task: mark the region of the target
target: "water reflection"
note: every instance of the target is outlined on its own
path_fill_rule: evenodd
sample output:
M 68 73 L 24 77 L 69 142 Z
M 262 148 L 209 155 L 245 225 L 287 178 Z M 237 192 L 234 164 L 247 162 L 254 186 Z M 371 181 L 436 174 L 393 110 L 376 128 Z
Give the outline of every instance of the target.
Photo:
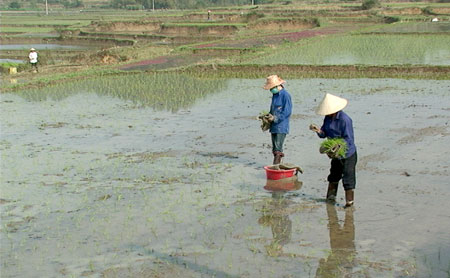
M 272 240 L 270 244 L 265 246 L 266 251 L 269 256 L 280 256 L 283 252 L 283 246 L 290 242 L 292 231 L 292 222 L 289 217 L 289 212 L 288 208 L 290 201 L 286 198 L 285 194 L 290 191 L 298 190 L 302 187 L 302 182 L 297 180 L 297 176 L 278 180 L 267 180 L 264 188 L 272 193 L 271 197 L 262 208 L 262 216 L 259 218 L 258 223 L 263 226 L 270 226 L 272 233 Z
M 331 250 L 327 258 L 323 258 L 320 260 L 318 268 L 316 272 L 316 277 L 351 277 L 353 268 L 355 264 L 356 252 L 354 240 L 355 238 L 355 231 L 353 213 L 353 209 L 346 209 L 344 222 L 342 226 L 340 225 L 337 213 L 336 208 L 333 204 L 327 204 L 328 225 Z
M 283 246 L 290 242 L 291 238 L 292 230 L 292 222 L 286 209 L 288 206 L 288 201 L 285 197 L 285 191 L 277 191 L 272 193 L 272 197 L 270 201 L 269 200 L 264 208 L 262 216 L 259 218 L 258 223 L 263 226 L 270 226 L 272 231 L 273 238 L 270 244 L 265 246 L 267 254 L 270 256 L 280 256 L 283 252 Z
M 299 190 L 302 186 L 302 182 L 298 180 L 297 175 L 292 177 L 277 180 L 273 180 L 267 179 L 266 184 L 264 187 L 265 190 L 272 192 L 283 192 Z
M 138 106 L 148 106 L 158 110 L 166 110 L 174 112 L 187 108 L 194 104 L 196 100 L 213 93 L 217 92 L 225 87 L 226 80 L 220 79 L 207 79 L 197 78 L 186 75 L 174 73 L 158 73 L 156 74 L 140 73 L 117 76 L 97 77 L 70 83 L 64 83 L 43 88 L 23 91 L 17 93 L 29 101 L 41 101 L 49 98 L 55 100 L 61 100 L 75 94 L 84 93 L 94 93 L 100 95 L 115 97 L 132 102 Z

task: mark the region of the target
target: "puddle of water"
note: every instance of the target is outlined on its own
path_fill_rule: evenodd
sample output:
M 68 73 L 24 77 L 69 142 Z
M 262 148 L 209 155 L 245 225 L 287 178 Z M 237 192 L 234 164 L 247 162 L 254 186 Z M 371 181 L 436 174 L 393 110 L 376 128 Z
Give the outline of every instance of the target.
M 41 50 L 81 50 L 88 49 L 90 48 L 86 46 L 74 45 L 70 45 L 50 44 L 2 44 L 0 45 L 0 49 L 1 51 L 10 50 L 28 50 L 33 47 L 34 48 L 38 51 Z
M 287 87 L 293 98 L 294 109 L 290 133 L 286 140 L 285 161 L 302 167 L 304 174 L 298 174 L 302 187 L 290 192 L 266 191 L 267 182 L 263 166 L 272 162 L 269 133 L 262 133 L 256 116 L 270 105 L 270 95 L 260 88 L 265 80 L 199 80 L 173 76 L 160 83 L 149 74 L 137 78 L 89 82 L 79 86 L 0 95 L 1 136 L 1 250 L 2 274 L 6 277 L 59 277 L 63 276 L 116 277 L 145 275 L 179 277 L 331 277 L 335 276 L 374 277 L 445 277 L 449 268 L 450 242 L 448 168 L 450 81 L 377 79 L 320 79 L 288 80 Z M 331 92 L 350 99 L 346 111 L 353 119 L 359 158 L 355 210 L 343 210 L 343 189 L 339 188 L 336 206 L 327 205 L 323 200 L 330 160 L 318 152 L 320 140 L 307 129 L 310 123 L 320 123 L 323 119 L 313 113 L 325 92 Z M 173 87 L 191 98 L 182 104 L 156 105 L 162 101 L 170 103 L 175 95 L 162 87 Z

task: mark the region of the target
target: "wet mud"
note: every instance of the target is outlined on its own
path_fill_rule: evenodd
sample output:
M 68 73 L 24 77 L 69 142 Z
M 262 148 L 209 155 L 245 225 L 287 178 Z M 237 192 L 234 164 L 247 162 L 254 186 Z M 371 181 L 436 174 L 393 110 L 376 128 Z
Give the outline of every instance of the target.
M 119 97 L 114 94 L 99 94 L 85 90 L 55 98 L 46 95 L 2 94 L 0 100 L 1 132 L 0 138 L 1 164 L 1 277 L 447 277 L 450 270 L 450 224 L 448 146 L 450 142 L 450 82 L 446 80 L 358 79 L 315 79 L 287 80 L 286 87 L 294 99 L 290 134 L 286 137 L 284 162 L 301 166 L 304 172 L 295 179 L 280 184 L 268 181 L 263 167 L 273 162 L 269 133 L 262 132 L 256 116 L 270 105 L 270 95 L 261 88 L 264 78 L 257 80 L 233 79 L 224 81 L 214 93 L 202 95 L 186 105 L 155 109 L 148 98 L 143 97 L 141 106 L 139 96 Z M 320 139 L 307 129 L 311 123 L 321 124 L 322 118 L 313 113 L 326 91 L 349 99 L 349 103 L 345 110 L 353 119 L 358 158 L 354 209 L 344 209 L 344 191 L 340 184 L 336 204 L 327 204 L 324 199 L 330 160 L 319 153 Z

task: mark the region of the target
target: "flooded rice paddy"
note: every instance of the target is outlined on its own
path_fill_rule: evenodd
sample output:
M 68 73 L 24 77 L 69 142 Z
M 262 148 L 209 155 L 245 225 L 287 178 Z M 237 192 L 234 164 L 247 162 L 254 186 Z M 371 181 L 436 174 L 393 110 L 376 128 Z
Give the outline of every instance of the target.
M 0 59 L 0 63 L 24 63 L 24 60 L 14 59 Z
M 156 93 L 150 84 L 137 95 L 126 82 L 126 77 L 115 77 L 117 83 L 105 83 L 111 90 L 122 91 L 122 95 L 80 86 L 78 90 L 61 87 L 32 92 L 1 95 L 0 109 L 1 123 L 1 277 L 450 277 L 450 195 L 448 158 L 450 154 L 450 81 L 378 79 L 320 79 L 288 80 L 287 89 L 292 95 L 294 107 L 290 132 L 285 143 L 285 161 L 301 166 L 305 173 L 298 176 L 301 183 L 288 192 L 269 192 L 263 166 L 271 163 L 270 135 L 261 131 L 256 116 L 269 108 L 270 95 L 261 88 L 265 80 L 183 80 L 186 97 L 164 102 L 165 97 L 174 97 L 156 85 Z M 320 140 L 308 130 L 309 124 L 323 122 L 313 111 L 326 91 L 350 99 L 345 111 L 353 118 L 358 152 L 356 203 L 354 209 L 343 209 L 343 191 L 340 185 L 336 206 L 324 203 L 329 160 L 318 152 Z M 183 86 L 164 82 L 167 87 L 182 90 Z
M 0 49 L 1 51 L 12 50 L 28 50 L 33 47 L 34 48 L 39 51 L 40 50 L 84 50 L 90 48 L 89 46 L 72 45 L 54 44 L 0 44 Z
M 427 36 L 415 34 L 394 35 L 390 34 L 363 34 L 359 35 L 330 36 L 325 38 L 317 37 L 297 46 L 262 57 L 255 59 L 254 63 L 259 64 L 294 64 L 317 65 L 418 65 L 423 65 L 446 66 L 450 65 L 450 38 L 446 35 L 433 35 Z

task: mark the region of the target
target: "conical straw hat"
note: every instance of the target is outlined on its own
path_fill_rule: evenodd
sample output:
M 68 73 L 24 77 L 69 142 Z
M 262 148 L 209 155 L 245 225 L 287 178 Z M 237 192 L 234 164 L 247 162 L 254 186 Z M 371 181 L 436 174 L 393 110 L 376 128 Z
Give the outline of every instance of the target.
M 337 112 L 345 108 L 348 102 L 346 99 L 327 93 L 324 97 L 322 101 L 316 110 L 317 115 L 329 115 Z
M 263 88 L 266 90 L 268 90 L 272 88 L 282 84 L 286 82 L 285 81 L 281 79 L 278 75 L 271 75 L 266 78 L 266 83 Z

